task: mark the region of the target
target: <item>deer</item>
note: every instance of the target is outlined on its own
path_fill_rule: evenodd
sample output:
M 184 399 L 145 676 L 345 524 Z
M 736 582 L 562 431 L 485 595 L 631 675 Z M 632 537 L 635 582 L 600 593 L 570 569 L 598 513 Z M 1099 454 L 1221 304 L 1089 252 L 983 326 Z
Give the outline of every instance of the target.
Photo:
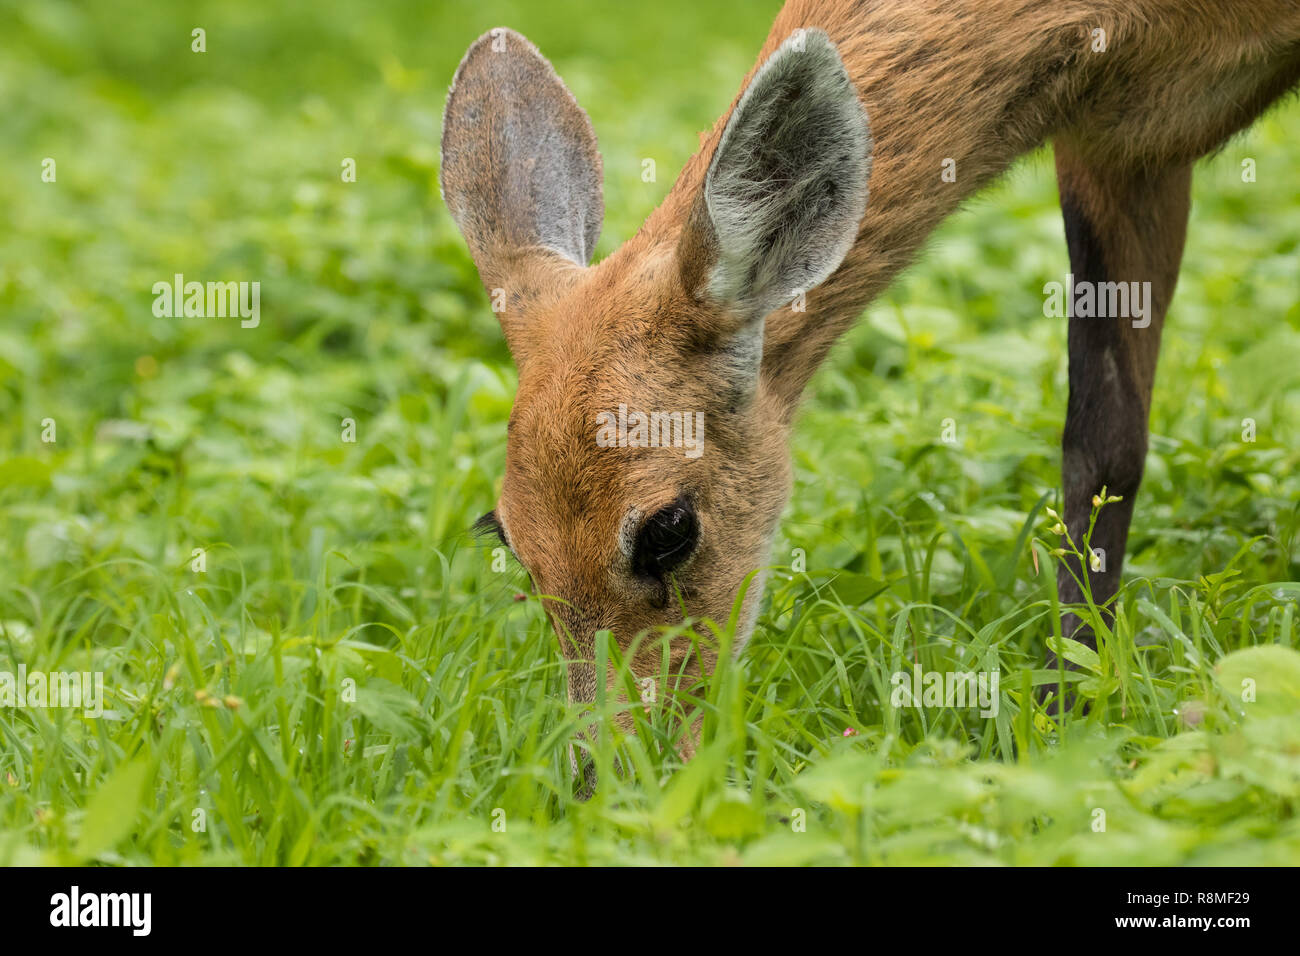
M 1129 527 L 1147 453 L 1149 413 L 1163 323 L 1178 278 L 1188 220 L 1193 162 L 1221 148 L 1300 81 L 1300 2 L 1277 0 L 790 0 L 782 8 L 750 74 L 657 208 L 633 237 L 599 263 L 590 262 L 603 223 L 602 164 L 591 122 L 545 57 L 520 33 L 497 27 L 472 43 L 456 71 L 443 115 L 440 189 L 488 291 L 518 373 L 499 500 L 478 525 L 498 535 L 528 573 L 561 646 L 569 700 L 589 704 L 615 677 L 597 672 L 593 649 L 596 632 L 609 631 L 638 680 L 659 675 L 661 656 L 636 638 L 691 620 L 735 621 L 735 654 L 754 630 L 773 540 L 792 487 L 789 443 L 804 388 L 837 339 L 916 256 L 937 225 L 1024 154 L 1051 143 L 1070 268 L 1076 283 L 1137 283 L 1150 291 L 1142 319 L 1068 313 L 1068 386 L 1062 442 L 1062 525 L 1074 541 L 1083 541 L 1096 495 L 1119 500 L 1099 512 L 1089 540 L 1111 558 L 1099 569 L 1069 553 L 1056 569 L 1064 635 L 1095 647 L 1095 633 L 1080 611 L 1086 593 L 1105 610 L 1117 594 Z M 671 442 L 597 441 L 598 422 L 623 406 L 632 434 L 653 411 L 703 412 L 704 450 L 692 458 Z M 703 681 L 717 665 L 719 650 L 697 650 L 681 632 L 669 639 L 671 664 Z

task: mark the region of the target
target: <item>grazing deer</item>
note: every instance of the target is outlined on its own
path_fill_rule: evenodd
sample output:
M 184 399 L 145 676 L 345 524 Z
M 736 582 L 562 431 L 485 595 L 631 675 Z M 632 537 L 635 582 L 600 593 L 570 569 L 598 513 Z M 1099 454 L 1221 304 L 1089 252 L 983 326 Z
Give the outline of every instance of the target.
M 763 566 L 792 481 L 787 444 L 802 390 L 837 338 L 911 260 L 938 223 L 1022 154 L 1052 140 L 1071 269 L 1077 283 L 1142 283 L 1150 293 L 1143 321 L 1069 313 L 1069 392 L 1063 440 L 1064 521 L 1075 542 L 1082 542 L 1094 495 L 1104 487 L 1123 500 L 1102 510 L 1091 541 L 1111 557 L 1101 571 L 1067 563 L 1057 574 L 1061 600 L 1080 604 L 1083 575 L 1098 606 L 1114 597 L 1147 447 L 1147 420 L 1162 326 L 1179 270 L 1188 213 L 1192 163 L 1241 130 L 1300 79 L 1300 2 L 1265 0 L 789 0 L 733 105 L 706 136 L 665 200 L 634 237 L 598 265 L 588 265 L 602 225 L 602 168 L 592 125 L 547 61 L 519 33 L 495 29 L 472 44 L 454 76 L 442 133 L 441 189 L 496 306 L 519 376 L 500 503 L 485 518 L 530 574 L 566 655 L 570 699 L 591 702 L 600 680 L 593 663 L 593 634 L 608 628 L 625 650 L 639 633 L 692 616 L 726 621 L 749 573 Z M 653 412 L 704 413 L 704 452 L 691 458 L 673 441 L 597 440 L 616 412 L 635 440 Z M 742 600 L 737 647 L 751 632 L 762 592 L 761 576 Z M 673 664 L 709 672 L 717 657 L 689 660 L 688 639 L 673 644 Z M 659 651 L 630 660 L 637 676 L 659 674 Z M 1089 629 L 1070 616 L 1065 631 L 1090 642 Z

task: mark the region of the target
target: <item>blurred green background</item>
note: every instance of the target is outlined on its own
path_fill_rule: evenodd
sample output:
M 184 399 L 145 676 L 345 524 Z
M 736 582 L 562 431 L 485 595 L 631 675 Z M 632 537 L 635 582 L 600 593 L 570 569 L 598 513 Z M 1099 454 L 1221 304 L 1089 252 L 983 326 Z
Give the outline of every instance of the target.
M 0 709 L 0 862 L 1295 862 L 1299 702 L 1269 712 L 1291 724 L 1244 720 L 1216 670 L 1293 668 L 1300 580 L 1300 109 L 1287 105 L 1198 169 L 1191 235 L 1158 375 L 1151 454 L 1132 539 L 1120 635 L 1095 668 L 1089 717 L 1057 725 L 1028 696 L 1041 673 L 1052 570 L 1035 576 L 1022 533 L 1057 487 L 1065 397 L 1064 324 L 1042 316 L 1042 286 L 1068 270 L 1048 153 L 1029 158 L 944 226 L 926 256 L 873 306 L 815 381 L 795 440 L 796 487 L 773 561 L 808 560 L 808 575 L 776 583 L 751 648 L 711 702 L 710 740 L 692 775 L 651 745 L 589 804 L 574 803 L 564 743 L 582 722 L 563 702 L 562 675 L 547 627 L 519 569 L 492 571 L 491 547 L 465 532 L 495 502 L 514 370 L 461 239 L 437 195 L 441 107 L 469 42 L 507 24 L 539 44 L 591 116 L 603 149 L 607 219 L 597 255 L 618 246 L 659 202 L 698 140 L 731 101 L 780 3 L 674 0 L 656 3 L 0 2 L 0 665 L 105 671 L 109 717 Z M 997 721 L 887 707 L 887 676 L 906 661 L 1003 670 L 1004 715 Z M 261 282 L 261 320 L 154 317 L 152 285 L 182 272 L 187 279 Z M 1114 808 L 1113 840 L 1088 828 L 1097 801 Z M 492 808 L 520 821 L 509 841 L 489 829 Z M 801 841 L 790 834 L 793 805 L 813 810 Z M 830 575 L 848 583 L 831 602 L 818 589 Z M 938 441 L 944 418 L 959 429 L 957 447 Z M 206 30 L 206 53 L 191 52 L 191 30 Z M 341 441 L 341 421 L 356 420 L 356 444 Z M 357 182 L 342 182 L 341 163 L 356 160 Z M 42 181 L 42 160 L 57 162 L 57 182 Z M 207 571 L 192 570 L 193 548 L 206 550 Z

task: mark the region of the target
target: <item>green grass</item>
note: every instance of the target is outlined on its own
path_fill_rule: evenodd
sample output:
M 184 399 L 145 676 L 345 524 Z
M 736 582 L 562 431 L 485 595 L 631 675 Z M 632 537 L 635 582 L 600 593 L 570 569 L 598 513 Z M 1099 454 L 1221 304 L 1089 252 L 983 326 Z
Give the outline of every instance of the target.
M 0 670 L 103 671 L 107 701 L 102 720 L 68 709 L 0 708 L 0 863 L 867 863 L 1199 864 L 1300 862 L 1300 652 L 1300 361 L 1300 183 L 1293 158 L 1300 108 L 1287 105 L 1198 169 L 1185 268 L 1165 332 L 1147 467 L 1114 634 L 1069 678 L 1091 706 L 1055 719 L 1035 704 L 1055 615 L 1052 519 L 1066 390 L 1064 322 L 1042 317 L 1042 286 L 1068 271 L 1050 161 L 1038 154 L 943 227 L 922 262 L 872 307 L 814 381 L 793 447 L 797 484 L 772 557 L 779 568 L 751 645 L 708 683 L 702 752 L 683 767 L 665 714 L 636 707 L 639 733 L 594 745 L 602 782 L 590 802 L 574 800 L 566 747 L 587 716 L 565 703 L 558 648 L 520 568 L 494 571 L 492 548 L 465 530 L 496 498 L 515 374 L 471 262 L 436 193 L 437 132 L 446 86 L 464 47 L 485 28 L 508 23 L 540 43 L 592 116 L 604 152 L 608 218 L 598 255 L 633 234 L 736 89 L 779 3 L 657 3 L 594 16 L 585 2 L 368 5 L 321 11 L 319 3 L 73 4 L 0 4 L 0 205 L 9 212 L 0 257 Z M 261 281 L 262 323 L 153 317 L 151 285 L 180 272 L 193 279 Z M 889 676 L 917 663 L 929 671 L 999 671 L 997 718 L 954 707 L 893 708 Z M 207 54 L 190 53 L 192 27 L 208 29 Z M 358 182 L 340 182 L 342 158 L 357 159 Z M 41 182 L 42 158 L 57 159 L 57 182 Z M 1244 157 L 1257 160 L 1257 182 L 1240 181 Z M 657 160 L 657 182 L 642 182 L 642 158 Z M 343 418 L 356 420 L 356 443 L 341 441 Z M 956 424 L 956 445 L 939 440 L 945 418 Z

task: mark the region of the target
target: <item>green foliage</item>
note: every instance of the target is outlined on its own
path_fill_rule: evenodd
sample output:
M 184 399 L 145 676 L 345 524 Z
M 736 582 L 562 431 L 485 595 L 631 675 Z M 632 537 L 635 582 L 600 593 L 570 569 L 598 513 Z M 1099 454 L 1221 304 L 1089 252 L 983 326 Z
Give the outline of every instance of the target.
M 1300 307 L 1295 300 L 1300 191 L 1287 134 L 1300 112 L 1286 106 L 1199 169 L 1186 263 L 1167 329 L 1152 417 L 1153 440 L 1115 625 L 1097 652 L 1056 642 L 1078 671 L 1043 666 L 1056 615 L 1052 522 L 1066 390 L 1064 323 L 1042 316 L 1042 287 L 1068 270 L 1050 162 L 1036 155 L 941 229 L 924 260 L 872 307 L 815 380 L 795 441 L 796 488 L 775 552 L 769 596 L 750 647 L 713 677 L 702 703 L 704 746 L 683 765 L 667 708 L 599 702 L 601 717 L 629 707 L 636 733 L 605 732 L 588 747 L 602 780 L 589 802 L 575 800 L 567 745 L 592 718 L 566 703 L 557 646 L 519 568 L 494 572 L 492 547 L 465 531 L 495 501 L 515 374 L 471 262 L 437 195 L 437 133 L 445 89 L 463 49 L 484 29 L 507 22 L 539 43 L 592 115 L 604 152 L 608 216 L 599 255 L 631 236 L 736 90 L 779 2 L 657 3 L 594 16 L 589 2 L 342 5 L 311 3 L 0 3 L 0 203 L 10 216 L 0 253 L 0 671 L 103 671 L 106 711 L 0 706 L 0 863 L 1023 863 L 1030 864 L 1293 863 L 1300 859 L 1300 668 L 1295 607 L 1300 594 Z M 262 322 L 154 316 L 151 286 L 174 276 L 262 282 Z M 891 707 L 892 674 L 922 670 L 999 672 L 998 715 L 962 707 Z M 1057 717 L 1039 699 L 1065 682 L 1079 703 Z M 207 29 L 207 53 L 190 52 L 193 27 Z M 1242 158 L 1257 160 L 1257 182 L 1241 182 Z M 57 182 L 41 182 L 43 158 L 57 160 Z M 656 159 L 657 182 L 642 182 L 643 158 Z M 357 183 L 339 177 L 347 157 L 356 159 Z

